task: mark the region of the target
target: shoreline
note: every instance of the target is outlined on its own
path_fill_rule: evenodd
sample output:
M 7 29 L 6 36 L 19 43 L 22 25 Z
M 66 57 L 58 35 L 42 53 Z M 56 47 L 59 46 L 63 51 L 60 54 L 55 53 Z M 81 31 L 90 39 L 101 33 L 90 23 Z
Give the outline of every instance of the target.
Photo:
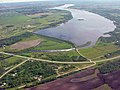
M 43 36 L 46 36 L 51 38 L 52 37 L 52 38 L 55 38 L 60 40 L 67 41 L 67 42 L 71 42 L 74 45 L 74 47 L 80 47 L 80 48 L 88 48 L 88 47 L 92 47 L 95 46 L 96 44 L 99 41 L 99 38 L 104 37 L 104 35 L 107 35 L 107 34 L 105 34 L 105 33 L 113 32 L 116 29 L 116 26 L 112 20 L 113 25 L 114 24 L 115 27 L 114 30 L 103 33 L 104 34 L 98 37 L 98 38 L 95 43 L 93 43 L 94 45 L 92 45 L 92 41 L 88 41 L 85 43 L 80 45 L 75 45 L 75 43 L 72 42 L 73 41 L 65 40 L 65 39 L 61 39 L 53 36 L 53 37 L 52 36 L 48 36 L 48 35 L 42 35 L 42 34 L 38 33 L 38 31 L 40 31 L 40 30 L 38 30 L 33 33 L 38 34 Z M 53 7 L 52 9 L 66 10 L 66 11 L 69 11 L 71 14 L 72 15 L 72 18 L 75 17 L 72 15 L 72 12 L 70 10 L 67 9 L 74 9 L 74 8 L 71 8 L 72 6 L 76 6 L 74 4 L 64 4 L 63 6 L 59 6 L 59 7 Z M 107 19 L 111 21 L 110 19 L 107 18 L 105 16 L 103 16 L 97 13 L 92 12 L 87 10 L 83 10 L 83 11 L 90 12 L 90 13 L 96 14 L 103 17 L 104 18 Z M 46 28 L 46 29 L 50 29 L 50 28 L 56 28 L 56 27 L 59 27 L 60 25 L 63 24 L 63 23 L 60 24 L 58 26 L 56 24 L 55 27 L 49 27 L 49 28 Z M 88 44 L 86 45 L 86 43 L 91 42 L 91 43 L 89 43 L 89 45 Z M 41 29 L 41 30 L 45 30 L 45 29 Z M 66 22 L 70 21 L 71 19 Z M 79 9 L 76 9 L 76 10 L 79 10 Z M 63 7 L 63 8 L 60 8 Z M 67 5 L 65 6 L 65 5 Z M 69 7 L 71 7 L 69 8 Z M 43 31 L 44 32 L 44 31 Z M 85 46 L 84 46 L 85 45 Z

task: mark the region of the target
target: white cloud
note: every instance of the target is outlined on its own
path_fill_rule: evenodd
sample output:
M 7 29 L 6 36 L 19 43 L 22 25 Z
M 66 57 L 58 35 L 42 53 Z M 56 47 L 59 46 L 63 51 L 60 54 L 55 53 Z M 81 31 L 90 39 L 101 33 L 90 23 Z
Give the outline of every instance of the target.
M 0 0 L 1 3 L 14 2 L 23 2 L 36 1 L 45 1 L 43 0 Z

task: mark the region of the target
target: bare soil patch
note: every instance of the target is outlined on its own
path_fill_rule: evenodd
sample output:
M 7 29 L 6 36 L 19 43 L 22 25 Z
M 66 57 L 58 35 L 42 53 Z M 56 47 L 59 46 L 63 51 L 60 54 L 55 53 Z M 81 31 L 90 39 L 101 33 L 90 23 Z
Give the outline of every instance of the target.
M 97 78 L 98 76 L 97 75 L 99 72 L 100 71 L 96 69 L 95 71 L 96 72 L 90 75 L 84 76 L 85 77 L 75 78 L 70 81 L 72 82 L 82 82 L 93 78 Z
M 114 71 L 114 72 L 102 75 L 103 80 L 104 78 L 105 83 L 106 83 L 114 90 L 120 90 L 120 70 L 116 71 Z
M 87 69 L 72 75 L 59 79 L 58 79 L 54 81 L 50 82 L 34 87 L 26 89 L 27 90 L 120 90 L 120 70 L 105 74 L 101 74 L 98 70 L 94 69 Z M 72 81 L 70 80 L 74 80 Z M 74 81 L 75 80 L 75 83 Z
M 34 47 L 38 45 L 43 41 L 39 39 L 35 40 L 21 42 L 16 43 L 10 46 L 11 49 L 21 50 L 26 49 L 32 47 Z

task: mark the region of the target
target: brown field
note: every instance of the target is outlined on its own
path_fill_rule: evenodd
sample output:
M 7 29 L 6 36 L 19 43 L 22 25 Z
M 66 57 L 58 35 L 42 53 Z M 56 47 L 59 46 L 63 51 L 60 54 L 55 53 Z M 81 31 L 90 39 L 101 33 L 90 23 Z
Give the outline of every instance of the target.
M 68 76 L 64 78 L 53 81 L 39 86 L 27 89 L 25 90 L 91 90 L 100 86 L 104 84 L 104 83 L 100 78 L 96 76 L 97 74 L 95 69 L 88 69 L 83 71 L 82 71 L 78 73 Z M 77 79 L 77 78 L 81 79 L 79 78 L 83 79 L 81 78 L 86 77 L 87 79 L 84 78 L 85 81 L 73 82 L 70 81 L 73 79 Z M 91 76 L 89 79 L 88 77 L 89 75 L 93 75 L 91 79 Z
M 27 90 L 120 90 L 120 69 L 119 71 L 115 71 L 111 73 L 106 74 L 102 74 L 98 71 L 100 70 L 92 69 L 89 69 L 82 71 L 72 75 L 59 79 L 55 80 L 56 81 L 49 82 L 45 84 L 44 84 L 34 87 L 26 89 Z
M 96 69 L 95 71 L 96 72 L 90 75 L 85 76 L 81 78 L 82 77 L 73 79 L 72 78 L 71 82 L 81 82 L 86 81 L 93 78 L 96 78 L 98 73 L 99 73 L 99 70 Z
M 32 47 L 34 47 L 38 45 L 43 41 L 39 39 L 35 40 L 21 42 L 16 43 L 10 46 L 11 49 L 21 50 L 26 49 Z
M 105 80 L 105 84 L 106 83 L 114 90 L 120 90 L 120 70 L 116 71 L 114 71 L 114 72 L 103 75 L 102 74 L 102 78 Z
M 94 89 L 92 90 L 111 90 L 113 89 L 106 84 L 103 85 L 101 85 L 101 86 Z

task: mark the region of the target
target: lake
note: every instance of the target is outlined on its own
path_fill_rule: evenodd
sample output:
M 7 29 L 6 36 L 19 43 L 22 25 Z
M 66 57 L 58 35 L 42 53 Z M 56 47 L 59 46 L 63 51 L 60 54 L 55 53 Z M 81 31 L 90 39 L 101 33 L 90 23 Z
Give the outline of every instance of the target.
M 57 7 L 51 8 L 53 9 L 57 9 L 70 11 L 73 17 L 74 18 L 70 20 L 64 24 L 62 24 L 59 26 L 51 28 L 40 30 L 36 31 L 35 33 L 42 35 L 53 37 L 65 40 L 70 41 L 76 45 L 77 46 L 83 45 L 84 44 L 88 42 L 91 42 L 91 45 L 89 46 L 93 46 L 96 42 L 100 36 L 103 36 L 103 34 L 110 31 L 114 31 L 115 27 L 115 24 L 114 26 L 113 21 L 108 20 L 110 19 L 104 18 L 104 17 L 97 14 L 82 10 L 73 9 L 67 8 L 74 5 L 72 4 L 65 4 L 65 5 Z

